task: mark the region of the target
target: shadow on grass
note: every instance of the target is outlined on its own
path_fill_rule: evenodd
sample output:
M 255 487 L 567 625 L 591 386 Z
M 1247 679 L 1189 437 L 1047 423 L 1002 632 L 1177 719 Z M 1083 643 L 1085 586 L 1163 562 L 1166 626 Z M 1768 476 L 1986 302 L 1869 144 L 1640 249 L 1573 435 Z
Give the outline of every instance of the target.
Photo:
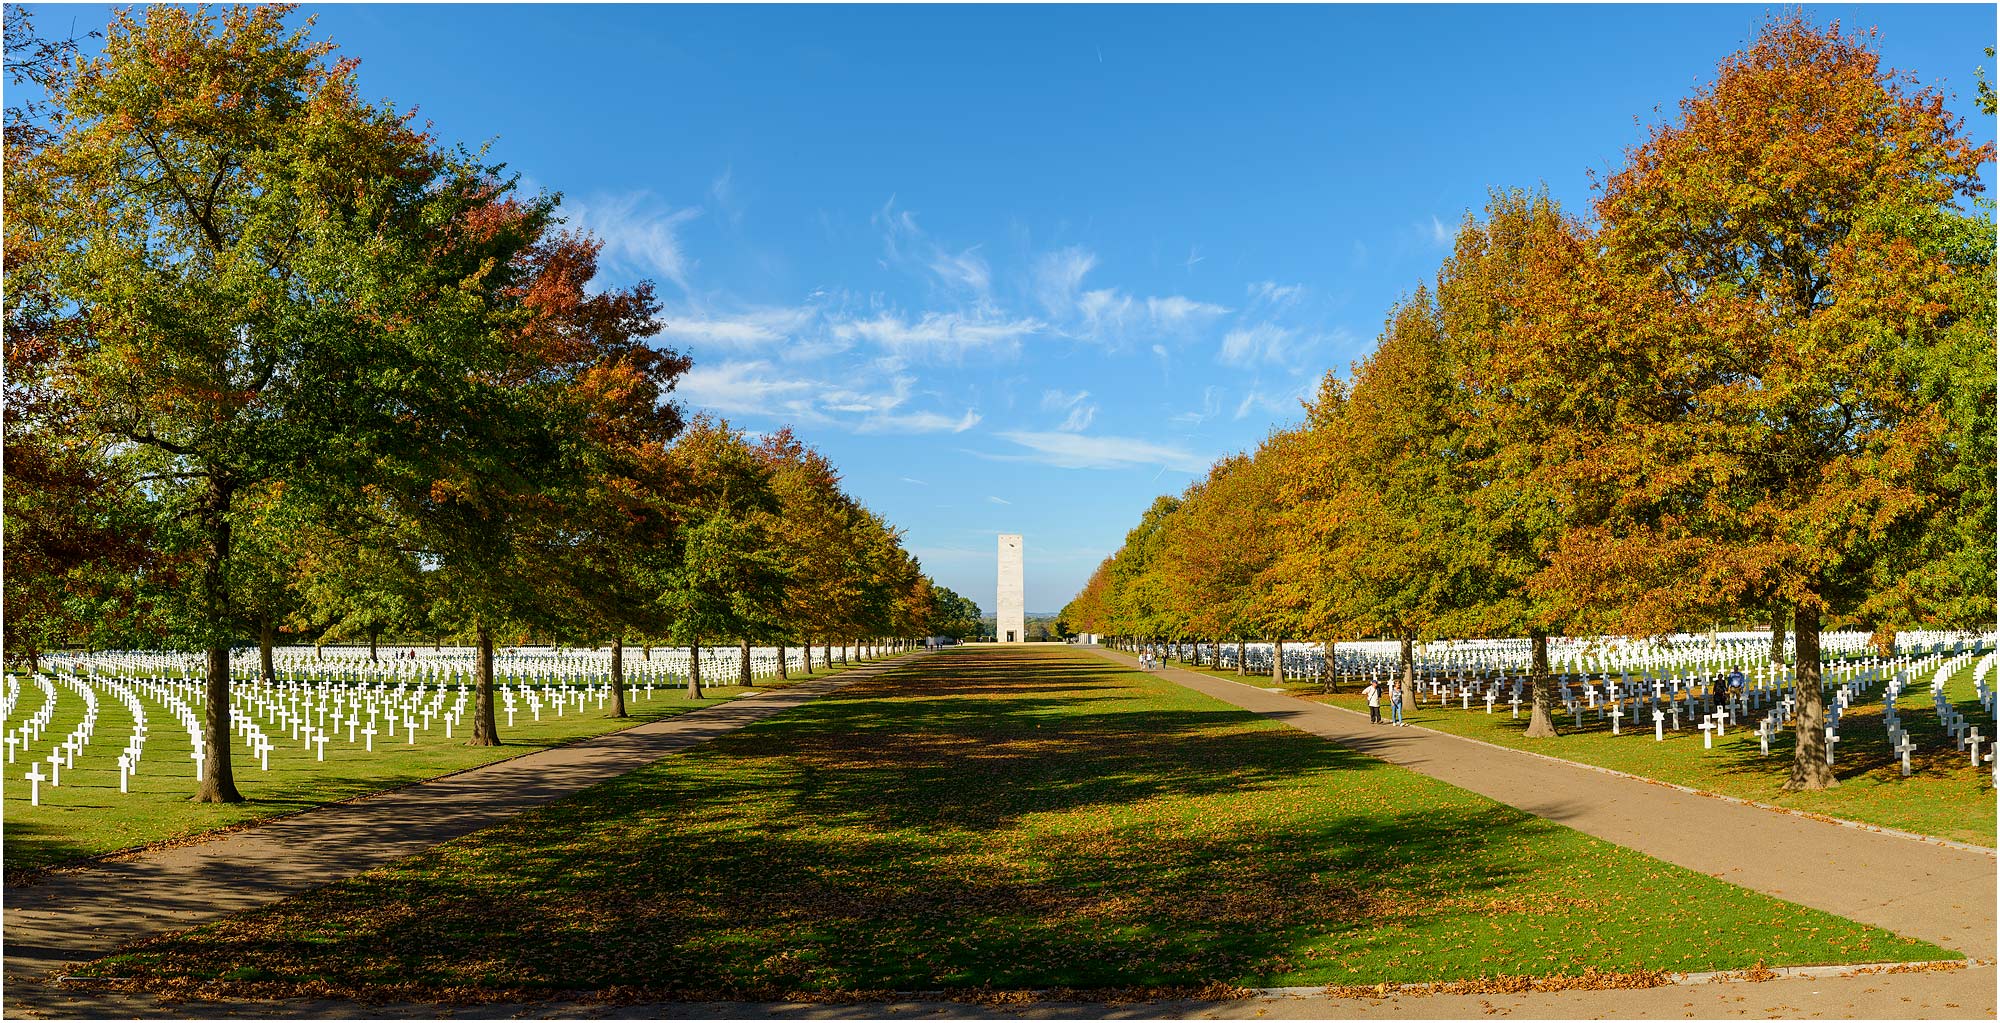
M 1341 778 L 1364 770 L 1408 777 L 1353 753 L 1162 685 L 1136 691 L 1118 669 L 1035 653 L 934 659 L 919 676 L 899 670 L 523 818 L 394 866 L 210 928 L 151 941 L 100 966 L 104 973 L 325 983 L 341 990 L 574 990 L 629 986 L 658 991 L 752 994 L 782 991 L 1190 984 L 1278 969 L 1308 936 L 1369 935 L 1513 886 L 1530 862 L 1511 851 L 1527 837 L 1561 830 L 1503 807 L 1473 802 L 1384 805 L 1385 785 L 1348 785 Z

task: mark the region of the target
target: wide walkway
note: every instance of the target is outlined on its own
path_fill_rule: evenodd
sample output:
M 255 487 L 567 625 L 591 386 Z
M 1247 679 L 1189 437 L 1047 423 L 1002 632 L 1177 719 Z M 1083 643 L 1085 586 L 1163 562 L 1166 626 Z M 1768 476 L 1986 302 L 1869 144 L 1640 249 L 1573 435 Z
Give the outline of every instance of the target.
M 531 807 L 561 798 L 924 655 L 915 653 L 849 669 L 839 674 L 694 710 L 666 719 L 348 802 L 339 803 L 188 845 L 154 850 L 72 871 L 57 871 L 32 884 L 5 889 L 4 946 L 6 1016 L 19 1016 L 51 997 L 83 1008 L 40 984 L 69 963 L 95 959 L 137 939 L 237 913 L 351 876 L 494 824 Z

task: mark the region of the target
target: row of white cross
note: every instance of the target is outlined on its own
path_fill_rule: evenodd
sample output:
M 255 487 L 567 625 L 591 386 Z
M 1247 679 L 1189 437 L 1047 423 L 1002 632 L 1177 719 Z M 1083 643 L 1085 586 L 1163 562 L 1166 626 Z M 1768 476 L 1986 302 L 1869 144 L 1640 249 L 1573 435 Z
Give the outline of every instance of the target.
M 1724 690 L 1720 702 L 1713 698 L 1718 677 L 1630 675 L 1596 679 L 1557 675 L 1558 700 L 1580 730 L 1586 710 L 1593 710 L 1618 736 L 1627 717 L 1653 725 L 1656 741 L 1664 741 L 1667 730 L 1679 731 L 1684 718 L 1698 722 L 1705 750 L 1754 711 L 1764 709 L 1755 729 L 1763 755 L 1770 755 L 1770 741 L 1791 722 L 1796 708 L 1795 681 L 1788 666 L 1750 665 L 1741 691 Z M 1884 682 L 1885 720 L 1892 754 L 1900 758 L 1904 777 L 1911 773 L 1909 758 L 1916 745 L 1898 719 L 1895 700 L 1908 680 L 1935 668 L 1932 687 L 1938 719 L 1959 750 L 1967 752 L 1973 766 L 1995 764 L 1996 784 L 2000 784 L 2000 763 L 1995 763 L 1995 739 L 1983 735 L 1947 699 L 1946 685 L 1977 653 L 1962 651 L 1866 662 L 1836 662 L 1823 668 L 1822 688 L 1830 693 L 1824 739 L 1828 764 L 1834 764 L 1843 714 L 1861 701 L 1876 682 Z M 1521 677 L 1498 673 L 1452 675 L 1426 663 L 1414 679 L 1420 702 L 1426 695 L 1443 706 L 1454 696 L 1464 712 L 1478 699 L 1490 715 L 1504 698 L 1518 720 L 1526 683 Z M 1980 661 L 1975 682 L 1982 708 L 1992 706 L 1984 676 L 1990 673 L 1996 654 L 1988 652 Z M 1401 675 L 1386 665 L 1374 665 L 1361 674 L 1383 683 L 1394 683 Z
M 475 651 L 456 647 L 437 650 L 393 648 L 372 659 L 365 650 L 334 648 L 316 652 L 309 648 L 280 648 L 271 659 L 278 679 L 296 681 L 365 681 L 382 680 L 471 682 L 476 668 Z M 611 677 L 611 650 L 529 651 L 494 655 L 496 680 L 568 683 L 608 682 Z M 140 651 L 121 651 L 86 654 L 59 653 L 46 658 L 49 667 L 59 673 L 194 677 L 206 672 L 201 660 L 188 655 Z M 694 659 L 686 647 L 627 648 L 621 658 L 621 673 L 627 682 L 665 684 L 687 678 Z M 749 662 L 751 678 L 764 678 L 803 669 L 808 655 L 803 647 L 750 647 Z M 699 660 L 705 682 L 723 682 L 741 677 L 744 662 L 740 646 L 703 646 Z M 816 667 L 831 657 L 840 663 L 881 653 L 880 646 L 861 644 L 812 647 L 811 658 Z M 232 678 L 253 679 L 263 674 L 253 650 L 232 657 Z
M 363 662 L 324 672 L 341 678 L 315 678 L 320 672 L 289 664 L 284 674 L 299 676 L 268 683 L 252 675 L 233 682 L 230 695 L 232 729 L 248 753 L 268 772 L 270 755 L 280 742 L 294 742 L 324 762 L 328 743 L 341 740 L 373 754 L 377 737 L 401 738 L 404 745 L 415 745 L 419 731 L 429 734 L 440 727 L 446 739 L 462 726 L 474 692 L 466 675 L 429 666 L 421 671 L 370 670 Z M 170 655 L 122 654 L 56 662 L 81 673 L 34 676 L 31 683 L 45 694 L 40 708 L 9 728 L 4 738 L 8 765 L 27 757 L 30 805 L 39 806 L 42 783 L 57 787 L 95 736 L 100 717 L 99 690 L 107 692 L 129 711 L 133 729 L 118 757 L 120 792 L 129 792 L 129 778 L 138 772 L 150 733 L 146 701 L 157 704 L 186 731 L 195 780 L 203 779 L 207 751 L 199 708 L 205 697 L 205 681 L 162 674 L 119 675 L 116 670 L 197 672 L 199 666 Z M 582 711 L 592 701 L 602 710 L 612 692 L 608 677 L 592 682 L 590 668 L 544 664 L 502 676 L 496 683 L 496 709 L 506 714 L 509 727 L 523 711 L 539 722 L 544 712 Z M 59 688 L 74 691 L 84 706 L 77 729 L 49 745 L 45 762 L 34 755 L 56 715 Z M 630 698 L 651 700 L 662 687 L 680 688 L 667 661 L 648 671 L 642 662 L 626 681 Z M 10 676 L 10 690 L 0 722 L 9 722 L 19 702 L 20 686 Z M 773 654 L 763 675 L 776 674 L 777 662 Z

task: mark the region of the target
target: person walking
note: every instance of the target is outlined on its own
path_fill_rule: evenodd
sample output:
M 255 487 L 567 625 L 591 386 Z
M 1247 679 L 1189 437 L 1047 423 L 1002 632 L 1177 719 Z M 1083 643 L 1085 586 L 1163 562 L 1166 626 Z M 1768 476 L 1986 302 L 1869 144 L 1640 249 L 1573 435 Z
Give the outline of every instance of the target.
M 1401 726 L 1405 724 L 1403 720 L 1403 694 L 1401 685 L 1391 685 L 1391 694 L 1392 725 Z
M 1371 680 L 1363 692 L 1369 711 L 1371 724 L 1381 725 L 1380 687 L 1376 681 Z

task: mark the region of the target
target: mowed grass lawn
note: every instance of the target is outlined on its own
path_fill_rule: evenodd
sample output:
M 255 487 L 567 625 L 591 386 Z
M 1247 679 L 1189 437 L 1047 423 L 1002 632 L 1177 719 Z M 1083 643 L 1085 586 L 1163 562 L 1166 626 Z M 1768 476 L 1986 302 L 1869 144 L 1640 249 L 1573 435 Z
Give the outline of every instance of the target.
M 982 648 L 924 659 L 494 828 L 276 906 L 132 947 L 86 970 L 180 993 L 479 999 L 609 990 L 612 995 L 766 997 L 817 992 L 1337 984 L 1957 958 L 1956 953 L 1734 887 L 1595 839 L 1093 657 L 1059 648 Z
M 502 747 L 468 747 L 463 730 L 447 740 L 439 723 L 409 743 L 405 734 L 374 736 L 375 752 L 347 744 L 345 730 L 326 746 L 324 761 L 269 720 L 262 722 L 274 745 L 267 772 L 238 739 L 232 746 L 234 774 L 245 803 L 200 805 L 189 800 L 196 787 L 187 734 L 161 703 L 143 696 L 152 728 L 139 772 L 128 778 L 128 792 L 119 792 L 117 758 L 132 730 L 132 715 L 125 705 L 99 691 L 99 716 L 94 740 L 72 769 L 62 771 L 60 786 L 40 785 L 41 806 L 30 805 L 29 756 L 22 754 L 4 772 L 4 865 L 11 883 L 47 867 L 136 846 L 181 839 L 427 779 L 723 702 L 749 691 L 739 687 L 706 687 L 703 701 L 687 701 L 682 689 L 655 689 L 648 700 L 642 689 L 627 692 L 628 719 L 611 718 L 593 702 L 581 710 L 571 707 L 559 716 L 546 706 L 538 722 L 523 708 L 510 728 L 504 713 L 499 715 Z M 51 726 L 31 752 L 45 762 L 51 741 L 59 744 L 81 720 L 85 706 L 73 691 L 57 685 L 59 697 Z M 20 717 L 42 707 L 43 694 L 23 677 Z M 759 680 L 759 690 L 791 684 L 782 680 Z
M 1975 767 L 1939 723 L 1926 682 L 1898 699 L 1898 716 L 1915 745 L 1911 777 L 1905 778 L 1888 744 L 1879 684 L 1842 716 L 1834 757 L 1838 787 L 1822 792 L 1784 792 L 1795 744 L 1788 726 L 1772 738 L 1770 755 L 1763 754 L 1753 727 L 1733 727 L 1706 750 L 1694 721 L 1683 719 L 1680 732 L 1667 728 L 1664 741 L 1656 740 L 1654 726 L 1627 715 L 1615 737 L 1609 721 L 1598 721 L 1596 711 L 1586 709 L 1580 731 L 1569 714 L 1558 714 L 1559 738 L 1536 740 L 1523 736 L 1530 711 L 1524 701 L 1517 721 L 1503 699 L 1489 716 L 1481 699 L 1474 699 L 1468 712 L 1455 697 L 1442 706 L 1427 701 L 1405 711 L 1405 719 L 1413 724 L 1515 748 L 1777 806 L 1988 847 L 1996 846 L 1996 797 L 1990 765 Z M 1947 698 L 1988 734 L 1992 723 L 1975 698 L 1969 664 L 1947 686 Z M 1286 685 L 1292 694 L 1367 712 L 1357 684 L 1332 697 L 1318 696 L 1318 686 Z M 1251 679 L 1250 684 L 1270 686 L 1269 680 Z

